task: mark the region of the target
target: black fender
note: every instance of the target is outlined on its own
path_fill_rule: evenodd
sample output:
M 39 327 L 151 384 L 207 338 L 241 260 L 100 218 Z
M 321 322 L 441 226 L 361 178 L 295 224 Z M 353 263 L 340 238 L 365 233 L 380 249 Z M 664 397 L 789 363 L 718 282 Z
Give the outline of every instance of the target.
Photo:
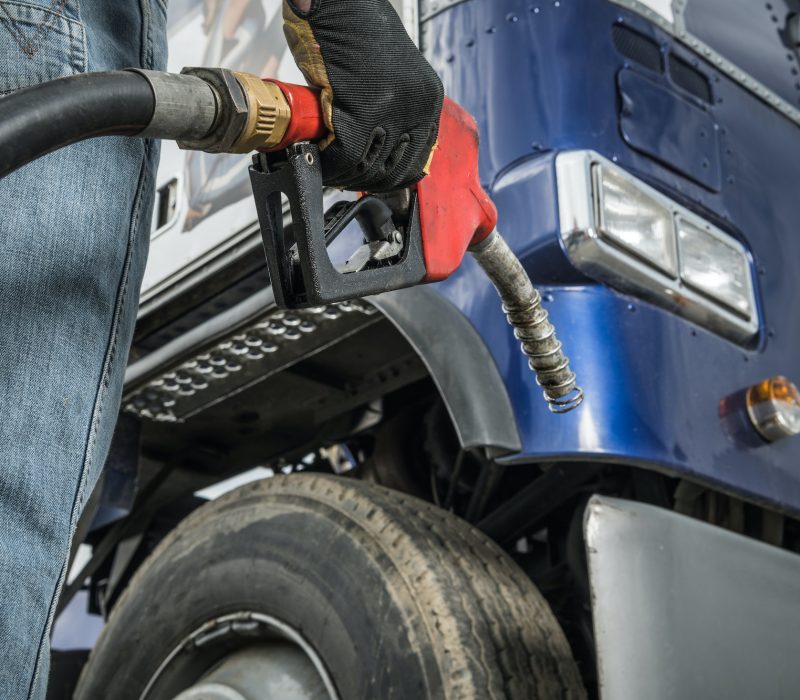
M 493 456 L 518 452 L 521 448 L 521 441 L 510 398 L 496 365 L 483 340 L 459 309 L 428 287 L 421 286 L 377 295 L 368 299 L 397 329 L 417 353 L 427 368 L 444 401 L 463 449 L 488 448 Z

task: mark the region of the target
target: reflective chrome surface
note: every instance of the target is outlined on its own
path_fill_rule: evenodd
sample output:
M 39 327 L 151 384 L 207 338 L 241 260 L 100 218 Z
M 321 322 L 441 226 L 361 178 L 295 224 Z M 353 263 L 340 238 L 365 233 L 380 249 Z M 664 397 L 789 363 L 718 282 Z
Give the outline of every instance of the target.
M 683 700 L 743 698 L 795 698 L 800 684 L 800 640 L 797 633 L 800 628 L 800 556 L 790 552 L 674 512 L 641 503 L 596 496 L 590 500 L 584 516 L 584 531 L 593 604 L 594 632 L 597 648 L 601 697 L 611 699 Z
M 636 295 L 741 344 L 751 344 L 759 328 L 749 255 L 740 243 L 669 198 L 591 150 L 560 153 L 556 159 L 561 237 L 570 260 L 582 272 L 613 287 Z M 668 255 L 666 262 L 650 264 L 634 253 L 630 242 L 618 246 L 613 243 L 620 238 L 608 234 L 609 216 L 604 210 L 603 192 L 609 191 L 602 184 L 603 173 L 613 173 L 613 182 L 628 182 L 630 189 L 640 192 L 640 203 L 652 202 L 651 207 L 659 206 L 668 212 L 672 241 L 679 226 L 686 232 L 691 227 L 701 235 L 708 235 L 739 256 L 746 269 L 743 293 L 745 305 L 724 298 L 719 290 L 698 290 L 700 274 L 687 265 L 683 257 L 690 249 L 686 244 L 681 257 L 681 269 L 685 279 L 671 276 L 674 267 Z M 636 198 L 631 196 L 631 204 L 636 205 Z
M 332 696 L 327 693 L 324 683 L 310 659 L 298 645 L 281 641 L 255 645 L 230 655 L 195 685 L 179 694 L 174 700 L 259 700 L 275 698 L 281 700 L 330 700 Z
M 338 700 L 338 694 L 325 664 L 316 651 L 300 632 L 284 622 L 271 616 L 253 611 L 242 611 L 224 615 L 201 624 L 177 644 L 160 665 L 141 694 L 140 700 L 163 700 L 174 695 L 166 689 L 177 686 L 183 691 L 173 700 L 260 700 L 264 698 L 279 698 L 287 700 Z M 185 688 L 186 677 L 197 679 L 190 688 Z

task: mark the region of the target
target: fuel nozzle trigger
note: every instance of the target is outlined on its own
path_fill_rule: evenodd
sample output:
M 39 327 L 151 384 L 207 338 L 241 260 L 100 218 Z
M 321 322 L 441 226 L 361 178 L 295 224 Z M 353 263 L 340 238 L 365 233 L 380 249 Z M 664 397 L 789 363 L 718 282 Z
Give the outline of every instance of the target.
M 322 178 L 318 146 L 302 141 L 278 153 L 261 153 L 254 156 L 250 173 L 269 271 L 277 305 L 284 308 L 305 308 L 362 297 L 422 283 L 426 275 L 417 194 L 409 193 L 402 208 L 397 206 L 398 196 L 386 198 L 368 194 L 353 202 L 338 202 L 324 213 Z M 364 241 L 343 266 L 334 266 L 326 249 L 353 220 L 360 225 Z M 284 211 L 281 194 L 288 200 L 291 226 L 284 226 Z

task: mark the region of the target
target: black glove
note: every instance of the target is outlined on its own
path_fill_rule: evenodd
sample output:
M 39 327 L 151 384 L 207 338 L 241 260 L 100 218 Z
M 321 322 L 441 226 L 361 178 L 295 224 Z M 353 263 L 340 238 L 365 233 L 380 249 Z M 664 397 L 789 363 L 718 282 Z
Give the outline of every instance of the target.
M 284 29 L 295 60 L 309 82 L 323 89 L 322 100 L 325 119 L 331 135 L 321 143 L 323 176 L 325 184 L 353 190 L 380 192 L 403 188 L 424 178 L 436 140 L 443 101 L 443 87 L 437 75 L 410 39 L 389 0 L 288 0 L 284 0 Z M 305 13 L 297 7 L 309 7 Z

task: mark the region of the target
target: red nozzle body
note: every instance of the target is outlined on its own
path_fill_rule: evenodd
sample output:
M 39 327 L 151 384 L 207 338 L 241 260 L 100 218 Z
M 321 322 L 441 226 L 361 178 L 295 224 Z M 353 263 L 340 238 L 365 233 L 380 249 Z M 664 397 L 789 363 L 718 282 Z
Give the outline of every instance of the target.
M 440 281 L 450 276 L 460 265 L 469 246 L 478 244 L 491 234 L 497 224 L 497 209 L 480 184 L 478 167 L 479 147 L 479 135 L 476 122 L 466 111 L 449 98 L 445 97 L 437 144 L 428 175 L 416 185 L 418 195 L 425 262 L 427 271 L 426 282 Z

